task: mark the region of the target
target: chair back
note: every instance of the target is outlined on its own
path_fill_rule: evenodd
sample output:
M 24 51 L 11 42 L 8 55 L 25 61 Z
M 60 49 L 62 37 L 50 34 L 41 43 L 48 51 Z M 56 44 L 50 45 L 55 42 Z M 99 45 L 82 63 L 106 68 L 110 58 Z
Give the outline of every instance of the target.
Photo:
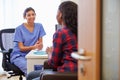
M 55 31 L 59 30 L 61 27 L 61 25 L 57 24 L 55 26 Z
M 13 40 L 15 29 L 14 28 L 10 28 L 8 29 L 4 29 L 0 30 L 0 45 L 2 52 L 3 50 L 8 51 L 9 49 L 13 49 L 14 44 Z

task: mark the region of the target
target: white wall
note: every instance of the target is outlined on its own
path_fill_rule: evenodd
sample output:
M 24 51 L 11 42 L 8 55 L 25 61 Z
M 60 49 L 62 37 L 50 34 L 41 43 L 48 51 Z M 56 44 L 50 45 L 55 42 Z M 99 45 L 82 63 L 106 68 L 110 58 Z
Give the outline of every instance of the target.
M 61 0 L 61 2 L 64 1 L 72 1 L 76 3 L 78 3 L 78 0 Z
M 102 48 L 103 46 L 102 51 L 102 80 L 120 80 L 120 76 L 119 78 L 120 74 L 120 0 L 103 0 L 103 16 L 102 20 L 103 18 L 102 23 L 103 23 L 102 26 L 102 35 L 103 33 L 102 40 L 103 38 L 102 43 L 103 41 L 102 45 L 103 44 Z

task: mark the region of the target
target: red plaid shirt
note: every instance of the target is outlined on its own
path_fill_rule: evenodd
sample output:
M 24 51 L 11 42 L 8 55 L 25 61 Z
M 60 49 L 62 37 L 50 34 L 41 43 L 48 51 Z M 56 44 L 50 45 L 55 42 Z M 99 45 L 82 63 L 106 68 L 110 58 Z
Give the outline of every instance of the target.
M 53 36 L 53 48 L 52 57 L 48 62 L 49 66 L 50 64 L 55 70 L 56 68 L 58 72 L 77 72 L 77 60 L 75 60 L 75 59 L 71 57 L 71 53 L 74 52 L 78 51 L 77 50 L 77 39 L 75 35 L 75 34 L 72 33 L 68 28 L 64 27 L 65 28 L 62 28 L 56 31 Z

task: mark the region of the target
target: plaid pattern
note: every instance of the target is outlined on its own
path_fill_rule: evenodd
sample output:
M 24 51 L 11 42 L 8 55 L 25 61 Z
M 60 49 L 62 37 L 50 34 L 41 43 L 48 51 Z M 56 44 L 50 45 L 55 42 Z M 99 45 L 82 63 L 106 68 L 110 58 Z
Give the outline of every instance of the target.
M 48 62 L 49 66 L 50 65 L 59 72 L 76 72 L 77 70 L 77 60 L 76 60 L 71 57 L 71 53 L 74 52 L 78 51 L 77 50 L 77 39 L 75 35 L 76 34 L 73 34 L 67 27 L 63 27 L 65 28 L 62 28 L 56 31 L 53 36 L 53 48 L 52 57 Z

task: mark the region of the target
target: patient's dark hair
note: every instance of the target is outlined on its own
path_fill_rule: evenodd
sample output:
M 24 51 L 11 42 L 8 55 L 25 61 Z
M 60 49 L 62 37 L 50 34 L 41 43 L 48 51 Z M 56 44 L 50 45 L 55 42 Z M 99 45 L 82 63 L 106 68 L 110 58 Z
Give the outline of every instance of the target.
M 77 26 L 78 28 L 77 23 L 77 4 L 71 1 L 65 1 L 61 3 L 59 7 L 59 9 L 62 14 L 62 18 L 64 22 L 66 24 L 66 28 L 67 26 L 72 32 L 76 34 L 77 37 Z
M 31 7 L 29 7 L 25 9 L 23 15 L 24 19 L 25 17 L 27 12 L 32 10 L 32 11 L 36 14 L 34 9 Z

